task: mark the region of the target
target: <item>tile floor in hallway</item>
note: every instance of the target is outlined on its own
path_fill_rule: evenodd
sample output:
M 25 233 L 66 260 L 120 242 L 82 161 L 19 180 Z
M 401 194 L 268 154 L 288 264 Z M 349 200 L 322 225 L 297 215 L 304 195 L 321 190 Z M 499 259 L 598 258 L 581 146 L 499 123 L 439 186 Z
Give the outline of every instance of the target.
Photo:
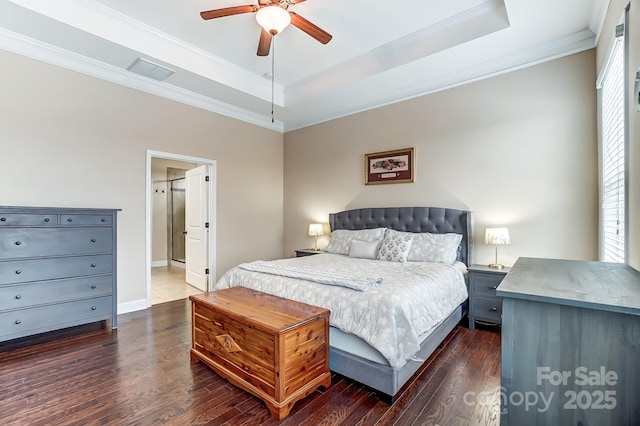
M 152 305 L 171 301 L 188 298 L 189 295 L 202 293 L 202 291 L 190 285 L 185 282 L 185 270 L 181 268 L 164 266 L 162 267 L 155 267 L 151 268 Z

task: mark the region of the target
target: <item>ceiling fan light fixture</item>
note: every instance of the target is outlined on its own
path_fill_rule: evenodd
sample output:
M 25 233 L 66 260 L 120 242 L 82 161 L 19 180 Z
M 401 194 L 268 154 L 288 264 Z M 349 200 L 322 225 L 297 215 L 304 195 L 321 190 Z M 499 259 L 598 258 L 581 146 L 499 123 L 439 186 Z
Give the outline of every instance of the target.
M 291 16 L 286 10 L 277 5 L 269 5 L 260 8 L 256 14 L 256 19 L 259 25 L 266 31 L 273 35 L 281 33 L 291 22 Z

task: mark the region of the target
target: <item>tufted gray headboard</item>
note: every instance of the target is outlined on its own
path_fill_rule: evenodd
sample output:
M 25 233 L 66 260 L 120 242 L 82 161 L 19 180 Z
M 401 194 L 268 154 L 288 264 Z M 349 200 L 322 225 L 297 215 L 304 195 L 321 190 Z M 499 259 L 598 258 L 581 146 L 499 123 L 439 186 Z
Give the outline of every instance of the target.
M 329 222 L 331 231 L 339 229 L 354 230 L 387 227 L 398 231 L 413 232 L 427 232 L 439 234 L 446 233 L 454 233 L 463 234 L 459 249 L 457 259 L 469 266 L 473 263 L 473 214 L 469 211 L 445 208 L 425 207 L 404 207 L 390 208 L 363 208 L 329 214 Z

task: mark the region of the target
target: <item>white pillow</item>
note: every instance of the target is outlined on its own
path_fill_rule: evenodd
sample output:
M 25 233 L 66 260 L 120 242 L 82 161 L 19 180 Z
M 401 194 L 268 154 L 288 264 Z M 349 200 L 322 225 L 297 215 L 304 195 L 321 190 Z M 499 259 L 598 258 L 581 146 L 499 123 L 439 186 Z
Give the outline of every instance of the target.
M 350 245 L 349 253 L 349 257 L 356 258 L 372 259 L 376 259 L 377 255 L 378 249 L 382 240 L 370 241 L 351 240 Z
M 347 255 L 349 254 L 350 244 L 351 240 L 370 241 L 380 240 L 383 238 L 386 228 L 373 228 L 375 229 L 355 230 L 336 230 L 331 233 L 330 240 L 324 251 L 329 253 Z
M 407 259 L 408 261 L 435 262 L 451 264 L 455 262 L 457 257 L 458 247 L 462 239 L 462 235 L 454 233 L 441 234 L 423 233 L 414 234 L 413 243 Z
M 409 233 L 395 231 L 391 229 L 387 229 L 386 233 L 378 252 L 377 259 L 381 260 L 397 262 L 407 262 L 407 257 L 409 252 L 414 238 L 413 234 Z

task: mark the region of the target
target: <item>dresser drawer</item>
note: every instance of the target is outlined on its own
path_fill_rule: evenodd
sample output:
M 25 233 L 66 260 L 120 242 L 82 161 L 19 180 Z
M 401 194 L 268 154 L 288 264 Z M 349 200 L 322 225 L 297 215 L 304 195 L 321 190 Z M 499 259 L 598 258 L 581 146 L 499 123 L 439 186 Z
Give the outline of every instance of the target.
M 502 314 L 502 300 L 499 298 L 494 298 L 476 297 L 473 302 L 474 304 L 474 314 L 475 320 L 485 321 L 498 324 L 501 324 Z
M 111 296 L 102 297 L 43 306 L 33 308 L 0 313 L 0 341 L 12 339 L 50 330 L 106 319 L 111 316 L 113 300 Z
M 58 214 L 42 214 L 20 213 L 0 213 L 0 227 L 7 226 L 57 226 Z
M 58 256 L 105 253 L 112 253 L 113 247 L 112 228 L 101 227 L 97 228 L 71 228 L 67 229 L 59 228 L 44 229 L 24 228 L 12 228 L 0 229 L 0 259 L 14 259 L 47 256 Z
M 478 296 L 492 297 L 496 297 L 496 289 L 504 277 L 504 275 L 500 274 L 486 274 L 476 273 L 473 275 L 475 295 Z
M 64 226 L 87 225 L 112 225 L 112 221 L 113 219 L 111 215 L 82 214 L 61 214 L 61 225 Z
M 113 259 L 111 255 L 97 255 L 93 256 L 79 256 L 63 258 L 38 259 L 28 260 L 20 260 L 8 262 L 0 262 L 0 285 L 9 284 L 84 276 L 106 274 L 111 273 L 113 268 Z
M 45 304 L 110 295 L 112 294 L 113 280 L 112 274 L 103 276 L 87 277 L 39 282 L 24 284 L 5 286 L 0 286 L 0 311 L 26 308 Z

